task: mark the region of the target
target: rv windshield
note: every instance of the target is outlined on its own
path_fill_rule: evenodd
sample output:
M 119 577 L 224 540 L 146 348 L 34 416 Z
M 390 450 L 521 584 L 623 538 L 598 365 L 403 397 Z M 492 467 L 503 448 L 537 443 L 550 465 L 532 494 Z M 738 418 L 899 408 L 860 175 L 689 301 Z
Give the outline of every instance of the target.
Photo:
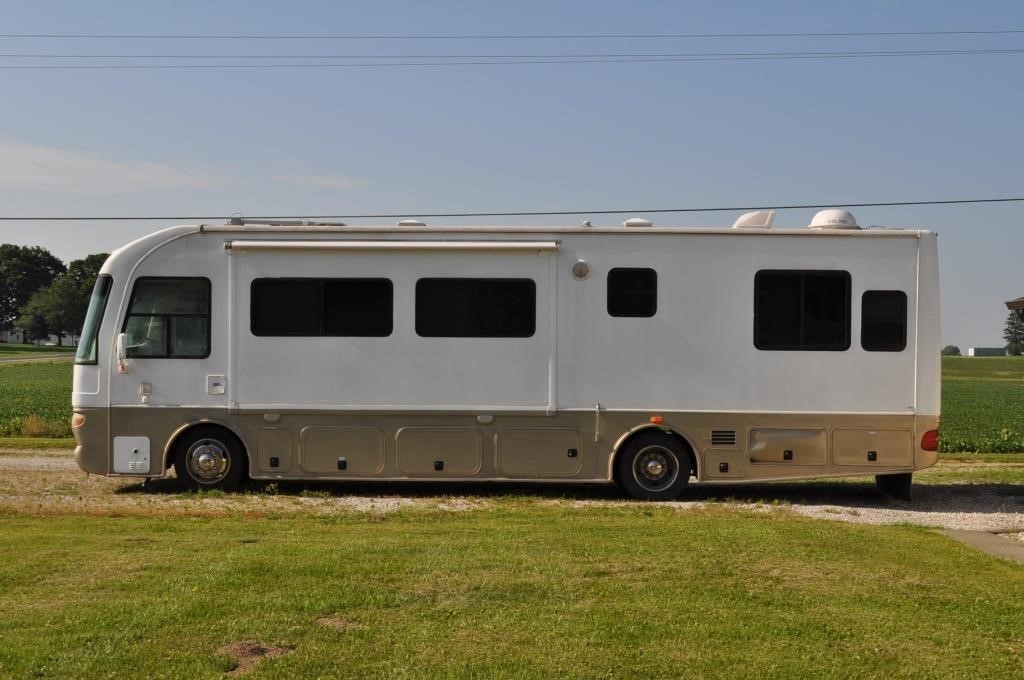
M 104 275 L 98 277 L 91 296 L 76 356 L 76 364 L 97 364 L 97 344 L 100 325 L 108 298 L 112 281 L 111 277 Z

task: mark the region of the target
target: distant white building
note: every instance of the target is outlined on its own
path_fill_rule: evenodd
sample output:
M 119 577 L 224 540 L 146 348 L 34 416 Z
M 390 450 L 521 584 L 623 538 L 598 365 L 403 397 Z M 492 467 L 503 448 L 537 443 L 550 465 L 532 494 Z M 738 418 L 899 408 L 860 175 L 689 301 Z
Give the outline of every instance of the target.
M 16 329 L 5 331 L 0 331 L 0 342 L 11 343 L 23 343 L 23 335 L 21 331 Z M 73 346 L 77 345 L 78 339 L 78 335 L 64 335 L 61 339 L 61 344 L 65 346 Z M 39 345 L 56 345 L 58 340 L 57 335 L 51 334 L 46 341 L 36 341 L 31 344 Z
M 1006 356 L 1006 349 L 1003 347 L 969 347 L 967 351 L 967 356 L 974 357 L 997 356 Z

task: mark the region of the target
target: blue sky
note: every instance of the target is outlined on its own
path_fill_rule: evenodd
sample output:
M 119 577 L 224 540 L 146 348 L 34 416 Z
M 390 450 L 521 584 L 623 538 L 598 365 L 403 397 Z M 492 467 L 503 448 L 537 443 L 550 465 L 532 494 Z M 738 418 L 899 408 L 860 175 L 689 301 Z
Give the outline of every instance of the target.
M 1024 195 L 1022 54 L 807 61 L 753 61 L 265 70 L 0 70 L 0 215 L 193 214 L 297 214 L 748 205 Z M 66 2 L 0 2 L 2 33 L 375 34 L 728 33 L 1024 29 L 1024 4 L 1017 2 L 496 2 Z M 0 53 L 66 54 L 495 54 L 809 51 L 1024 48 L 1024 34 L 996 36 L 581 40 L 295 41 L 52 40 L 0 38 Z M 1024 204 L 856 209 L 859 223 L 926 227 L 940 232 L 944 344 L 1000 346 L 1006 299 L 1024 295 L 1019 253 L 1024 245 Z M 108 249 L 162 226 L 158 223 L 0 223 L 0 242 L 43 245 L 65 260 Z M 728 225 L 733 214 L 654 215 L 657 225 Z M 781 212 L 776 224 L 802 227 L 814 211 Z M 515 219 L 524 223 L 576 223 L 572 218 Z M 40 59 L 3 58 L 0 64 L 42 63 Z M 595 224 L 622 221 L 613 216 L 595 218 Z

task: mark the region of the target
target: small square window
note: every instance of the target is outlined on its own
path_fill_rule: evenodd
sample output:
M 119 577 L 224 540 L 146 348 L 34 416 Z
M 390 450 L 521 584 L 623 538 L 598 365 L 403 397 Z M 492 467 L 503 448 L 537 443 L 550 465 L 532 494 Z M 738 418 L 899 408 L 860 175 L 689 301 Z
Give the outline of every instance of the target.
M 653 317 L 657 309 L 657 275 L 655 269 L 645 268 L 614 268 L 609 271 L 607 279 L 607 309 L 610 316 L 617 317 Z
M 865 292 L 862 297 L 861 345 L 867 351 L 901 352 L 906 348 L 907 322 L 907 298 L 906 293 L 899 291 L 874 290 Z

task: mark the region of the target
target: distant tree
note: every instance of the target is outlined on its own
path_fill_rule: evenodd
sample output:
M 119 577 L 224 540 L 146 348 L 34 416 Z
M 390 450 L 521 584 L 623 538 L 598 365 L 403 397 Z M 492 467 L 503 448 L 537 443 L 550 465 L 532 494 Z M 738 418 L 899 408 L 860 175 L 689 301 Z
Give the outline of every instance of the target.
M 49 285 L 59 276 L 65 272 L 64 264 L 44 248 L 36 246 L 20 246 L 9 244 L 0 244 L 0 330 L 9 328 L 23 306 L 27 304 L 33 294 Z
M 1024 319 L 1014 311 L 1010 311 L 1005 324 L 1003 337 L 1006 341 L 1006 349 L 1009 355 L 1018 356 L 1024 353 Z
M 961 356 L 961 351 L 959 347 L 954 345 L 946 345 L 941 351 L 942 356 Z
M 32 327 L 38 329 L 45 325 L 48 332 L 58 336 L 58 345 L 62 344 L 63 335 L 76 335 L 82 328 L 92 289 L 100 269 L 108 254 L 94 254 L 83 259 L 70 262 L 66 271 L 55 279 L 50 285 L 36 292 L 21 311 L 19 325 L 22 328 Z
M 31 304 L 25 307 L 26 313 L 20 315 L 14 325 L 21 330 L 23 337 L 23 341 L 27 343 L 38 340 L 45 340 L 49 337 L 50 330 L 44 315 L 42 313 L 30 309 Z

